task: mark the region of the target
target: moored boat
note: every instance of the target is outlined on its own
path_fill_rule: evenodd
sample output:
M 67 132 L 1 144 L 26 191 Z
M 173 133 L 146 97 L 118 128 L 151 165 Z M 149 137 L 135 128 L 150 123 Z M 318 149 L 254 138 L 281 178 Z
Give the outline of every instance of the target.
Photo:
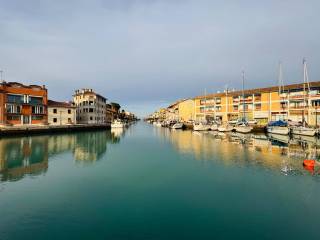
M 183 123 L 179 122 L 175 123 L 175 124 L 171 126 L 171 129 L 182 129 L 183 127 Z
M 233 130 L 234 128 L 234 127 L 228 124 L 225 124 L 218 127 L 218 129 L 219 132 L 229 132 Z
M 209 131 L 211 127 L 209 124 L 203 123 L 199 122 L 201 123 L 194 123 L 193 126 L 193 130 L 196 131 Z
M 311 136 L 315 136 L 316 132 L 316 129 L 308 127 L 303 126 L 299 126 L 297 127 L 293 127 L 292 130 L 292 134 L 298 135 Z
M 268 133 L 284 135 L 288 135 L 290 133 L 290 129 L 289 128 L 287 122 L 279 120 L 280 121 L 274 121 L 269 123 L 267 127 L 267 131 Z
M 246 123 L 242 123 L 234 127 L 235 131 L 241 133 L 249 133 L 251 132 L 253 128 L 247 124 Z
M 111 128 L 124 128 L 125 126 L 125 124 L 121 121 L 117 119 L 115 120 L 111 123 Z

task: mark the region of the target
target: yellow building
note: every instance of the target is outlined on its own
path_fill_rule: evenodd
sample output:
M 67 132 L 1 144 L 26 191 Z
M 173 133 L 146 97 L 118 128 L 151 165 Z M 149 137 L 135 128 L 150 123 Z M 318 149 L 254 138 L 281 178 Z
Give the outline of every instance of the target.
M 192 120 L 194 119 L 195 107 L 195 101 L 192 99 L 185 99 L 187 100 L 183 100 L 178 103 L 178 117 L 179 121 L 183 121 L 183 122 L 187 121 Z
M 199 96 L 194 98 L 194 116 L 195 116 L 194 120 L 202 120 L 205 118 L 218 119 L 224 122 L 237 120 L 245 116 L 247 120 L 255 120 L 260 124 L 265 124 L 269 121 L 282 119 L 283 120 L 302 121 L 303 117 L 311 125 L 320 125 L 320 119 L 318 107 L 320 104 L 320 82 L 312 82 L 309 84 L 310 88 L 305 90 L 303 84 L 293 84 L 284 86 L 283 91 L 279 92 L 279 87 L 273 87 L 244 90 L 244 100 L 242 96 L 242 91 L 226 91 L 222 93 L 211 94 L 204 96 Z M 306 99 L 305 106 L 304 105 L 304 99 Z

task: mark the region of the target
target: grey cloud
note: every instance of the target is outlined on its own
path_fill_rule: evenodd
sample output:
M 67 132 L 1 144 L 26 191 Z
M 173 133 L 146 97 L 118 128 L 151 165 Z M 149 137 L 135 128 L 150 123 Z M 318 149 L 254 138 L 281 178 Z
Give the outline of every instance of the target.
M 212 1 L 208 0 L 170 1 L 130 0 L 98 1 L 1 1 L 0 18 L 0 68 L 4 68 L 8 80 L 46 84 L 51 97 L 62 100 L 70 98 L 75 88 L 92 87 L 112 100 L 132 104 L 151 101 L 156 103 L 161 99 L 171 100 L 203 93 L 205 88 L 209 91 L 221 90 L 227 83 L 230 87 L 239 88 L 241 83 L 241 70 L 245 68 L 247 75 L 247 87 L 269 86 L 276 83 L 277 61 L 282 60 L 284 65 L 285 81 L 289 83 L 301 81 L 302 73 L 301 66 L 303 56 L 308 58 L 310 73 L 310 80 L 319 80 L 320 69 L 316 67 L 320 59 L 318 44 L 320 33 L 318 26 L 320 2 L 315 0 L 301 1 L 292 0 L 248 1 Z

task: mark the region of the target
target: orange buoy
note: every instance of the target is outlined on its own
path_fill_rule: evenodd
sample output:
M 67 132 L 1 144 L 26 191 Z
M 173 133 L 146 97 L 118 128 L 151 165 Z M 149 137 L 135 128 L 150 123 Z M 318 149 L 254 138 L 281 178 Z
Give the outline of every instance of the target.
M 316 165 L 316 161 L 314 160 L 306 159 L 303 161 L 303 165 L 309 167 L 314 167 Z

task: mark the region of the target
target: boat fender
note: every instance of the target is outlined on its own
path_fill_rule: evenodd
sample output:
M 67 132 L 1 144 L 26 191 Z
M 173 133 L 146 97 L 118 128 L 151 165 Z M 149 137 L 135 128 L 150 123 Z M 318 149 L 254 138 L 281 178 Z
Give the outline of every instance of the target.
M 314 167 L 316 165 L 316 161 L 314 160 L 306 159 L 303 161 L 303 165 L 309 167 Z

